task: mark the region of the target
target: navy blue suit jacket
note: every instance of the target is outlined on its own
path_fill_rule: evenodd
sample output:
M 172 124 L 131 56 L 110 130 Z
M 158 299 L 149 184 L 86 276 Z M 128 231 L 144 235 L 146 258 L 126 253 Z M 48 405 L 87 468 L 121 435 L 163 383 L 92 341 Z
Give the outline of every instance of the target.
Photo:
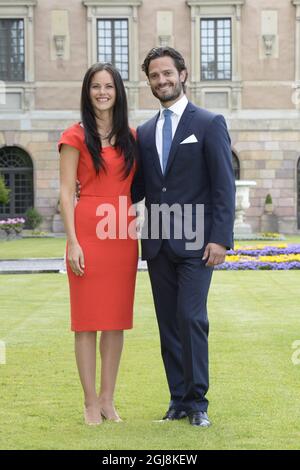
M 173 139 L 165 174 L 162 173 L 159 158 L 156 147 L 155 131 L 159 114 L 137 128 L 137 138 L 139 155 L 138 162 L 138 168 L 132 188 L 132 196 L 133 202 L 137 202 L 145 198 L 145 204 L 149 215 L 148 225 L 151 226 L 151 204 L 180 204 L 183 208 L 185 203 L 192 205 L 192 211 L 196 210 L 196 204 L 204 204 L 204 246 L 200 249 L 186 251 L 186 242 L 191 240 L 173 238 L 171 229 L 170 246 L 179 257 L 197 257 L 202 256 L 205 246 L 209 242 L 219 243 L 230 249 L 233 245 L 233 228 L 235 208 L 235 183 L 233 171 L 230 139 L 224 117 L 195 106 L 189 102 L 180 120 Z M 161 246 L 162 242 L 161 236 L 159 239 L 142 239 L 142 259 L 151 259 L 156 256 Z M 194 134 L 198 142 L 181 144 L 187 137 Z

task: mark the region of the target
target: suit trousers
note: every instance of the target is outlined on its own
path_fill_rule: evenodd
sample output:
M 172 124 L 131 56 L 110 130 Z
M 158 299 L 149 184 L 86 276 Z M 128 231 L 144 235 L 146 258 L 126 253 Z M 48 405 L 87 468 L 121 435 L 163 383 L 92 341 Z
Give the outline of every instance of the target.
M 207 411 L 208 403 L 206 396 L 209 384 L 208 361 L 208 336 L 209 326 L 207 312 L 207 298 L 213 271 L 212 267 L 206 267 L 204 261 L 200 258 L 178 257 L 172 250 L 168 241 L 164 240 L 160 250 L 156 257 L 147 261 L 160 336 L 162 356 L 171 397 L 170 405 L 179 410 L 183 410 L 188 413 L 192 411 Z

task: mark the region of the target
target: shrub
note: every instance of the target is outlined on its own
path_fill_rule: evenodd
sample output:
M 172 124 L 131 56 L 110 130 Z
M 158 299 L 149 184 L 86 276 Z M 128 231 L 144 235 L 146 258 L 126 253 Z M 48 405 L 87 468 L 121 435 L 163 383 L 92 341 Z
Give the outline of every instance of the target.
M 26 227 L 33 230 L 37 229 L 43 221 L 43 218 L 41 214 L 34 208 L 28 208 L 25 214 L 26 220 Z
M 265 204 L 272 204 L 273 200 L 272 202 L 272 198 L 270 194 L 267 194 L 265 201 Z
M 0 203 L 5 204 L 7 204 L 9 200 L 9 196 L 10 190 L 6 187 L 5 183 L 4 178 L 1 174 L 0 177 Z

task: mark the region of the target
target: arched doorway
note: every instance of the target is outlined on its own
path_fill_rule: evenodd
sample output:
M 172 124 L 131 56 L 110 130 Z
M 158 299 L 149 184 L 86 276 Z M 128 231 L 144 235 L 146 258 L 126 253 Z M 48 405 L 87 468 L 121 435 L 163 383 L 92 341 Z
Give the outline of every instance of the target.
M 235 180 L 239 180 L 240 178 L 240 164 L 239 159 L 236 154 L 232 151 L 232 160 L 233 168 L 234 172 Z
M 34 202 L 33 183 L 33 166 L 31 158 L 25 151 L 15 146 L 14 146 L 0 148 L 0 174 L 4 175 L 5 184 L 10 190 L 10 199 L 7 205 L 0 204 L 0 218 L 24 216 L 25 213 L 28 208 L 33 207 Z

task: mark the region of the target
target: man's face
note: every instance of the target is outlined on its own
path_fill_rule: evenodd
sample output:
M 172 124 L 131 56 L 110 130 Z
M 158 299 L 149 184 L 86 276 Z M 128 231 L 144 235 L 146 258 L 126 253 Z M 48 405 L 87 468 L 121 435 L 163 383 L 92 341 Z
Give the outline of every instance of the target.
M 184 93 L 182 84 L 185 80 L 186 76 L 186 71 L 184 70 L 179 73 L 172 58 L 168 56 L 163 57 L 152 60 L 149 65 L 148 79 L 153 95 L 160 100 L 160 102 L 166 106 L 171 106 L 173 102 L 177 101 Z

